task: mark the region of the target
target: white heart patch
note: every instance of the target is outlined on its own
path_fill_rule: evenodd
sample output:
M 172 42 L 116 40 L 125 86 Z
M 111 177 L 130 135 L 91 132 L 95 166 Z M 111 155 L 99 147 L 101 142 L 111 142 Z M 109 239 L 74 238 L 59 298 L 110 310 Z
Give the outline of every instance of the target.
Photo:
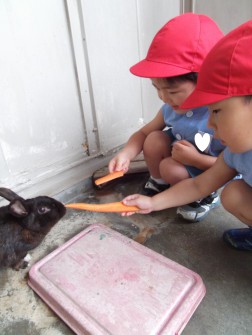
M 203 152 L 209 145 L 210 143 L 211 138 L 209 134 L 208 133 L 204 133 L 203 135 L 200 133 L 196 133 L 194 138 L 196 146 L 197 146 L 199 150 Z

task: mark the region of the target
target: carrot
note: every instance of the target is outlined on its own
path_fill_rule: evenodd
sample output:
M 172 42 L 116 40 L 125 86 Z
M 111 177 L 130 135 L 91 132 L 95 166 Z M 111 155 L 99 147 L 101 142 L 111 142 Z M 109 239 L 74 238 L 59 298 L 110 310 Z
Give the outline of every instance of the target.
M 115 203 L 96 204 L 82 203 L 78 203 L 66 204 L 65 207 L 75 209 L 85 210 L 97 212 L 136 212 L 140 209 L 138 207 L 134 206 L 127 206 L 125 205 L 121 202 L 113 202 Z
M 98 178 L 96 181 L 95 179 L 95 184 L 98 185 L 108 182 L 112 180 L 123 176 L 124 175 L 124 171 L 117 171 L 110 173 L 106 175 L 104 177 Z

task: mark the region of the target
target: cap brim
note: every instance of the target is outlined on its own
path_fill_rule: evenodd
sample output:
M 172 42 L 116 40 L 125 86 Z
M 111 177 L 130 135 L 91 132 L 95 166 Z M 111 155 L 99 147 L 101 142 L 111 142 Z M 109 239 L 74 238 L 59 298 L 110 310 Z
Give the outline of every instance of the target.
M 176 76 L 184 74 L 191 72 L 191 71 L 192 70 L 179 67 L 176 66 L 172 64 L 154 62 L 146 59 L 139 62 L 130 68 L 130 72 L 135 75 L 140 77 L 149 78 L 162 78 Z
M 184 109 L 190 109 L 208 105 L 218 102 L 231 97 L 230 95 L 224 94 L 218 94 L 210 92 L 203 91 L 197 90 L 197 87 L 193 92 L 184 102 L 184 103 L 179 106 L 179 108 Z

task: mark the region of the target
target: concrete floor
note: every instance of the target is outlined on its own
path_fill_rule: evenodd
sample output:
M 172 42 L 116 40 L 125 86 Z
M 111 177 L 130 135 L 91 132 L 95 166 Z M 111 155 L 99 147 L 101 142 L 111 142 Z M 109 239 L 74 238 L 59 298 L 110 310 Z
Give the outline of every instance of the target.
M 208 292 L 202 302 L 183 331 L 183 335 L 252 335 L 252 252 L 240 252 L 232 249 L 222 242 L 222 232 L 233 227 L 244 227 L 237 220 L 227 213 L 220 206 L 212 211 L 203 222 L 195 224 L 187 224 L 176 217 L 175 209 L 167 210 L 146 215 L 134 215 L 125 219 L 118 214 L 95 213 L 69 210 L 65 217 L 52 229 L 40 246 L 31 252 L 32 258 L 31 265 L 68 240 L 92 223 L 102 223 L 131 238 L 136 238 L 150 248 L 196 272 L 201 276 Z M 18 272 L 10 269 L 0 269 L 0 335 L 69 335 L 74 334 L 63 321 L 55 315 L 27 284 L 29 268 Z M 124 196 L 137 192 L 146 175 L 138 174 L 115 182 L 98 191 L 93 189 L 77 197 L 75 201 L 108 202 L 121 200 Z M 71 200 L 74 192 L 72 190 L 58 196 L 64 201 Z M 75 195 L 82 192 L 81 188 L 76 188 Z

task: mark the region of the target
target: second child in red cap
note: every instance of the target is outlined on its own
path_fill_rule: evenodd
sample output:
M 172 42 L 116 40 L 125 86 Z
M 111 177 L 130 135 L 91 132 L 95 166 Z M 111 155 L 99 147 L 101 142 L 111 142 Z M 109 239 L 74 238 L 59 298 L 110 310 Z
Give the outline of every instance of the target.
M 180 107 L 185 109 L 207 104 L 210 112 L 208 124 L 214 131 L 215 137 L 220 139 L 226 146 L 225 150 L 220 155 L 213 166 L 199 176 L 182 181 L 169 189 L 151 198 L 140 195 L 133 195 L 124 199 L 124 204 L 138 206 L 140 213 L 144 214 L 163 209 L 178 206 L 205 196 L 224 185 L 221 197 L 223 207 L 250 228 L 231 229 L 223 233 L 223 240 L 236 249 L 252 251 L 252 130 L 252 19 L 232 31 L 220 40 L 208 54 L 202 65 L 195 90 Z M 232 180 L 238 172 L 243 176 L 241 180 Z
M 217 157 L 224 148 L 220 141 L 213 139 L 213 131 L 207 127 L 208 107 L 202 107 L 183 111 L 179 107 L 192 92 L 196 86 L 198 72 L 205 57 L 215 44 L 224 36 L 213 20 L 207 16 L 190 13 L 186 13 L 172 19 L 161 28 L 155 36 L 149 48 L 146 58 L 129 69 L 134 75 L 151 79 L 152 84 L 157 91 L 159 97 L 164 104 L 152 121 L 147 124 L 131 136 L 124 148 L 110 161 L 109 166 L 110 172 L 122 170 L 127 171 L 131 160 L 135 158 L 142 150 L 150 173 L 150 177 L 140 193 L 145 195 L 152 196 L 163 191 L 182 180 L 197 176 L 212 166 L 215 162 Z M 213 192 L 205 197 L 177 209 L 177 213 L 185 219 L 191 222 L 202 221 L 211 209 L 220 203 L 218 193 Z M 201 137 L 207 134 L 209 141 L 205 147 L 199 149 L 195 143 L 195 134 Z

